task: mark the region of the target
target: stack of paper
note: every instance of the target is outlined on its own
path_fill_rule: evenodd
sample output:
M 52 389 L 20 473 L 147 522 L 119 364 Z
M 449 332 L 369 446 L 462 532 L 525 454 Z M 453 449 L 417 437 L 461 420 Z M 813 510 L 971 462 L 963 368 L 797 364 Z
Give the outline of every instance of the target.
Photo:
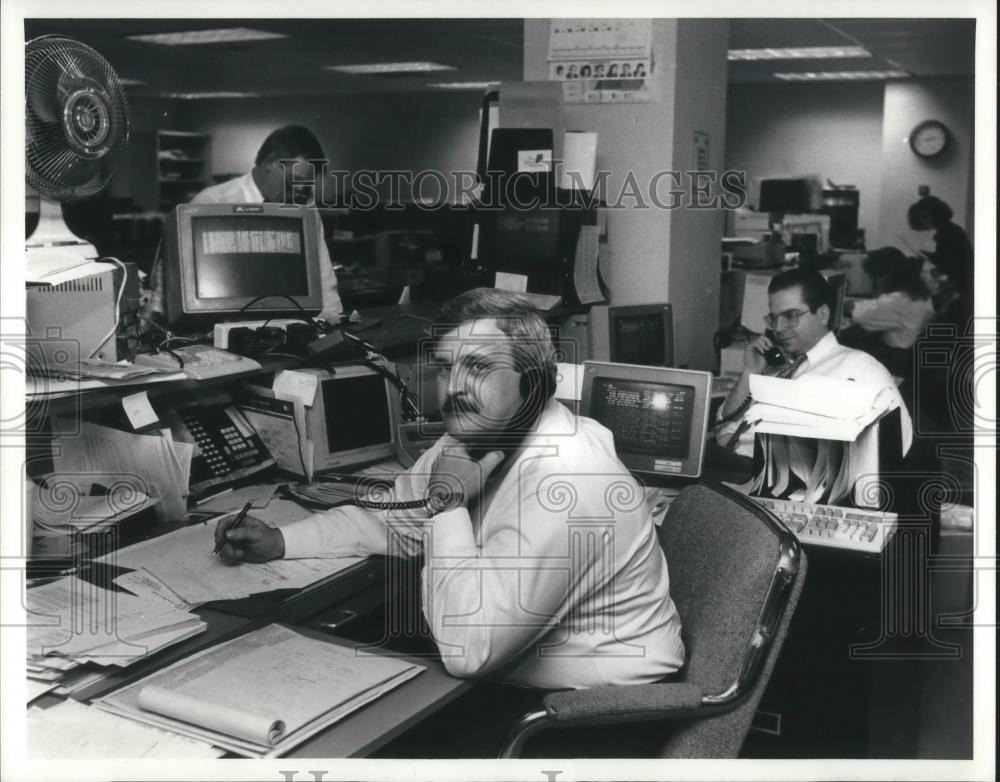
M 134 722 L 70 700 L 66 700 L 46 709 L 30 708 L 27 717 L 27 757 L 41 759 L 145 759 L 160 758 L 173 760 L 218 758 L 224 753 L 208 744 Z
M 207 627 L 200 618 L 190 613 L 187 605 L 173 596 L 168 596 L 162 586 L 150 586 L 156 581 L 147 574 L 127 574 L 124 581 L 145 594 L 109 591 L 72 576 L 27 590 L 27 604 L 30 623 L 28 629 L 28 679 L 59 684 L 67 674 L 83 664 L 121 667 L 143 658 L 165 647 L 203 632 Z
M 187 520 L 186 502 L 191 463 L 195 449 L 194 445 L 163 436 L 136 434 L 82 421 L 77 434 L 55 438 L 53 443 L 54 465 L 56 473 L 81 475 L 112 474 L 130 476 L 135 489 L 160 500 L 162 509 L 169 521 Z M 75 422 L 66 423 L 60 420 L 54 426 L 55 431 L 73 432 L 76 428 Z
M 750 392 L 754 402 L 746 414 L 747 419 L 756 422 L 756 432 L 808 438 L 854 441 L 861 431 L 889 409 L 891 397 L 887 390 L 875 385 L 810 375 L 792 380 L 760 375 L 750 375 Z
M 304 635 L 278 625 L 269 625 L 191 656 L 97 701 L 100 708 L 147 724 L 168 729 L 248 757 L 273 757 L 287 751 L 322 729 L 422 672 L 425 668 L 396 658 L 358 654 L 354 649 Z

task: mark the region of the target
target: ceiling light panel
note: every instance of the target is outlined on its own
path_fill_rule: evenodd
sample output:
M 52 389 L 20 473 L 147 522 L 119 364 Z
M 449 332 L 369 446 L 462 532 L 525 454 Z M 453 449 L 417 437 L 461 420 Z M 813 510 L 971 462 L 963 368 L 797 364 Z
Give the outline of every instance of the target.
M 288 37 L 281 33 L 239 27 L 150 34 L 127 36 L 129 40 L 165 45 L 193 45 L 216 44 L 265 40 Z
M 353 75 L 373 75 L 407 73 L 418 73 L 457 70 L 452 66 L 429 62 L 394 62 L 392 63 L 379 63 L 326 66 L 326 69 Z
M 427 85 L 434 88 L 450 90 L 486 90 L 497 87 L 502 83 L 498 81 L 471 81 L 467 82 L 446 82 L 432 83 Z
M 861 70 L 859 71 L 833 71 L 774 73 L 774 77 L 786 81 L 802 81 L 806 82 L 825 81 L 857 81 L 864 80 L 868 81 L 905 78 L 909 76 L 906 72 L 898 70 Z
M 740 49 L 729 50 L 727 56 L 730 61 L 789 60 L 812 59 L 832 59 L 867 58 L 872 56 L 867 50 L 858 46 L 839 46 L 835 47 L 802 47 L 780 48 Z

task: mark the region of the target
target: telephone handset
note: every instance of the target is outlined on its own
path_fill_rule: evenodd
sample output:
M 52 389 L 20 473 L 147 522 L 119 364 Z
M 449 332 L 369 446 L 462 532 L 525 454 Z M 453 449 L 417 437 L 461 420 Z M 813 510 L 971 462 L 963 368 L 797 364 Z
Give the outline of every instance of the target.
M 201 402 L 179 409 L 165 417 L 169 421 L 173 439 L 194 444 L 197 448 L 191 463 L 189 485 L 189 492 L 196 497 L 214 486 L 235 481 L 272 466 L 275 462 L 259 435 L 241 411 L 223 394 L 213 399 L 211 403 Z
M 772 344 L 772 347 L 763 352 L 764 357 L 769 367 L 779 367 L 786 363 L 784 356 L 778 348 Z M 772 330 L 766 330 L 765 334 L 773 343 L 775 340 L 775 336 Z

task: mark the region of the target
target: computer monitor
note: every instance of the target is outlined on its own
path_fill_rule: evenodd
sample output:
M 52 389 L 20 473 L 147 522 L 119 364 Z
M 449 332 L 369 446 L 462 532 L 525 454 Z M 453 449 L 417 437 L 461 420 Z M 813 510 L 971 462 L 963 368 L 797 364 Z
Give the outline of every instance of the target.
M 583 416 L 592 418 L 611 430 L 619 459 L 633 472 L 675 478 L 698 478 L 701 474 L 707 434 L 711 373 L 705 372 L 588 361 L 584 362 L 583 381 L 580 411 Z
M 399 421 L 400 401 L 398 391 L 385 377 L 365 366 L 350 365 L 336 368 L 336 373 L 320 382 L 317 415 L 321 416 L 319 436 L 314 450 L 314 467 L 317 472 L 345 467 L 395 456 L 396 431 Z
M 613 306 L 608 309 L 609 357 L 611 362 L 657 366 L 674 366 L 674 336 L 671 304 L 666 303 L 645 305 Z
M 342 470 L 362 464 L 394 457 L 400 406 L 399 394 L 395 386 L 379 372 L 360 364 L 334 365 L 331 371 L 315 369 L 287 371 L 277 374 L 273 381 L 257 380 L 245 382 L 239 406 L 283 469 L 312 478 L 313 474 L 329 470 Z M 396 371 L 390 364 L 388 371 Z
M 782 214 L 787 213 L 800 214 L 820 211 L 822 199 L 822 182 L 816 177 L 797 177 L 795 178 L 767 178 L 760 180 L 758 205 L 757 210 L 761 212 Z
M 168 216 L 164 226 L 164 301 L 168 322 L 173 325 L 241 316 L 251 318 L 316 314 L 322 309 L 321 271 L 319 250 L 320 218 L 314 209 L 273 204 L 193 204 L 179 206 Z

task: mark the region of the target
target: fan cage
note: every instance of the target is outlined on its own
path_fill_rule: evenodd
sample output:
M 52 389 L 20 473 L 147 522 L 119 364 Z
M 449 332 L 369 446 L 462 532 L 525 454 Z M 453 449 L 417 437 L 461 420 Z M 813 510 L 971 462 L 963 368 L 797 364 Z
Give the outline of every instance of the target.
M 116 72 L 98 52 L 81 42 L 60 36 L 47 36 L 30 41 L 26 46 L 25 65 L 26 171 L 28 182 L 41 193 L 63 202 L 77 201 L 97 194 L 106 187 L 121 161 L 129 136 L 129 116 L 127 98 Z

